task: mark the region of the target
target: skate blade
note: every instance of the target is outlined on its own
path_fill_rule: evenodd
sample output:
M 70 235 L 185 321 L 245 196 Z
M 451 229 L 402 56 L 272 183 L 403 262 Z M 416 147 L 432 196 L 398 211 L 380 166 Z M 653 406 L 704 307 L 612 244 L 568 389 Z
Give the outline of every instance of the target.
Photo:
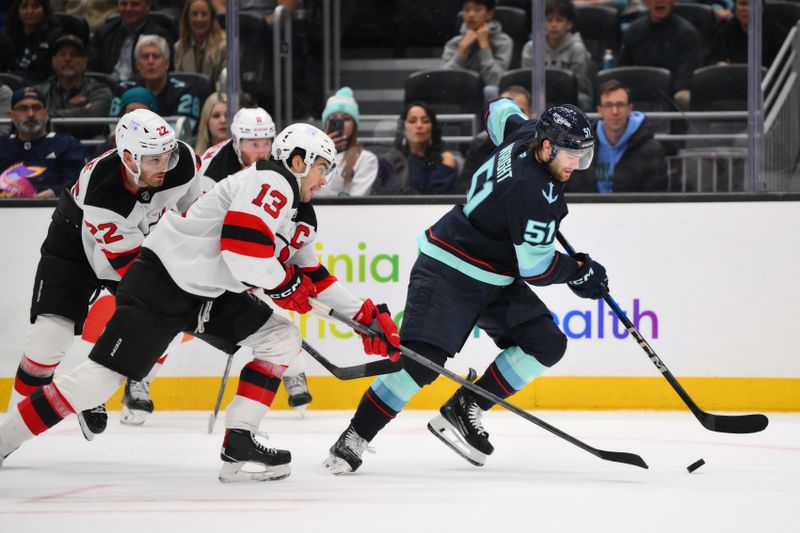
M 220 482 L 227 483 L 255 481 L 257 482 L 281 480 L 288 477 L 291 473 L 290 464 L 272 466 L 268 466 L 257 464 L 265 470 L 255 472 L 243 470 L 243 467 L 248 464 L 239 462 L 231 463 L 224 462 L 220 470 L 218 478 Z
M 478 466 L 484 466 L 486 461 L 487 455 L 477 450 L 464 441 L 459 433 L 447 419 L 439 415 L 429 422 L 427 426 L 430 432 L 455 452 L 471 464 Z
M 143 425 L 148 416 L 151 414 L 150 412 L 141 410 L 133 410 L 123 406 L 121 415 L 120 422 L 125 425 L 135 426 L 139 426 Z
M 96 435 L 89 428 L 82 414 L 83 413 L 78 412 L 77 416 L 80 428 L 84 437 L 88 441 L 92 441 Z
M 338 457 L 331 454 L 324 462 L 323 465 L 328 472 L 334 475 L 339 475 L 353 472 L 353 470 L 348 462 Z

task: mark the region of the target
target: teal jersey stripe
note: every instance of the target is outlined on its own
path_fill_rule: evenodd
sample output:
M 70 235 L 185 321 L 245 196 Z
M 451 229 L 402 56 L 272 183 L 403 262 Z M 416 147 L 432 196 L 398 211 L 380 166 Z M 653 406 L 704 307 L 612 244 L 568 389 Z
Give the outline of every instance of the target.
M 518 346 L 513 346 L 505 350 L 499 354 L 495 361 L 497 367 L 506 381 L 518 392 L 534 379 L 543 374 L 548 368 L 540 363 L 534 356 L 527 354 Z
M 406 370 L 402 370 L 394 373 L 379 376 L 374 380 L 370 387 L 375 394 L 387 405 L 396 412 L 400 412 L 406 404 L 420 389 L 420 388 Z
M 487 284 L 498 286 L 506 286 L 514 282 L 514 277 L 494 273 L 483 270 L 432 244 L 427 239 L 424 233 L 417 238 L 420 252 L 449 266 L 454 269 L 472 278 Z
M 525 120 L 528 120 L 514 101 L 507 98 L 502 98 L 493 102 L 489 105 L 487 125 L 487 129 L 491 140 L 496 146 L 500 146 L 504 141 L 504 136 L 506 122 L 508 118 L 514 115 L 518 115 Z
M 545 272 L 552 262 L 555 255 L 555 244 L 551 243 L 547 245 L 535 245 L 525 242 L 520 245 L 514 245 L 516 255 L 521 276 L 526 278 L 540 275 Z

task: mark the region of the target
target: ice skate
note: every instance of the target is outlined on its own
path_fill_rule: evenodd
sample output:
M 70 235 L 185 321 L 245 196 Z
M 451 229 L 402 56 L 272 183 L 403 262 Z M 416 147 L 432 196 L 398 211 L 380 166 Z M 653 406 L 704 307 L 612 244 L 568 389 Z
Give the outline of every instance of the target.
M 431 420 L 428 424 L 428 429 L 443 442 L 473 465 L 478 466 L 484 466 L 487 456 L 493 452 L 493 447 L 489 441 L 489 435 L 482 426 L 481 419 L 483 412 L 476 402 L 476 397 L 470 392 L 461 387 L 440 409 L 440 414 Z
M 121 423 L 127 425 L 142 425 L 146 419 L 154 410 L 154 405 L 149 394 L 149 381 L 137 381 L 129 379 L 126 382 L 124 394 L 122 398 L 122 408 Z
M 329 456 L 324 463 L 325 468 L 332 474 L 337 475 L 356 471 L 363 462 L 361 458 L 365 450 L 372 452 L 372 449 L 368 447 L 368 441 L 362 438 L 350 424 L 330 449 Z
M 288 397 L 288 402 L 291 407 L 297 410 L 304 410 L 308 404 L 312 401 L 312 397 L 308 389 L 305 373 L 301 373 L 295 376 L 288 376 L 284 375 L 283 381 Z
M 266 447 L 256 440 L 254 433 L 241 429 L 228 429 L 220 455 L 223 463 L 219 473 L 219 481 L 224 482 L 261 481 L 281 480 L 289 476 L 291 472 L 290 467 L 291 455 L 289 451 Z M 249 465 L 259 470 L 244 470 Z
M 105 403 L 91 409 L 85 410 L 77 414 L 78 419 L 81 430 L 86 440 L 91 441 L 95 436 L 104 432 L 106 428 L 108 416 Z

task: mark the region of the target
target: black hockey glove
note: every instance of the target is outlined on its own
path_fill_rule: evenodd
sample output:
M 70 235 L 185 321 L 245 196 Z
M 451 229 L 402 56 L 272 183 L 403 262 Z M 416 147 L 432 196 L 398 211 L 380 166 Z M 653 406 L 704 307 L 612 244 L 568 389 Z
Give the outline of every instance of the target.
M 575 279 L 566 283 L 577 296 L 595 300 L 601 298 L 608 290 L 608 280 L 605 269 L 602 265 L 591 259 L 588 254 L 578 253 L 572 255 L 573 259 L 583 262 L 583 266 L 579 270 Z

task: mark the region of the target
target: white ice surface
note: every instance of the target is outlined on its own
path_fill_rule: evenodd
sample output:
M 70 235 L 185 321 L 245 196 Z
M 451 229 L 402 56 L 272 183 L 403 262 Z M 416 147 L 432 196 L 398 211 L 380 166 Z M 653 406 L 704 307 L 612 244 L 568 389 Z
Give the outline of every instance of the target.
M 286 480 L 266 483 L 222 484 L 217 481 L 222 419 L 214 435 L 207 435 L 208 412 L 157 412 L 139 429 L 119 425 L 119 413 L 112 413 L 108 432 L 89 443 L 83 440 L 73 417 L 12 453 L 0 473 L 0 533 L 33 532 L 235 532 L 430 532 L 460 533 L 469 531 L 550 532 L 800 532 L 800 414 L 770 414 L 770 425 L 762 434 L 726 435 L 705 431 L 688 412 L 535 412 L 537 416 L 597 448 L 638 453 L 651 465 L 649 470 L 604 461 L 505 411 L 492 411 L 483 418 L 496 450 L 482 469 L 471 466 L 430 435 L 425 426 L 433 412 L 405 412 L 373 441 L 377 454 L 365 454 L 364 466 L 354 475 L 333 477 L 320 468 L 328 448 L 347 424 L 352 412 L 309 412 L 303 420 L 289 412 L 269 412 L 260 429 L 270 432 L 272 446 L 291 449 L 293 474 Z M 690 475 L 685 468 L 701 457 L 707 463 Z

